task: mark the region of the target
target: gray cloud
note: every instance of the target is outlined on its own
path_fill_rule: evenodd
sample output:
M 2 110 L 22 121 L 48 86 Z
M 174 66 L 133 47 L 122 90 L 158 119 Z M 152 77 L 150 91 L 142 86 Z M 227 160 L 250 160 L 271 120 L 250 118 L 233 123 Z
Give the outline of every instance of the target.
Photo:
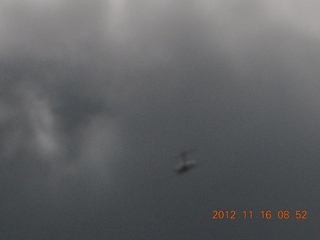
M 319 121 L 318 92 L 319 31 L 314 27 L 319 19 L 310 1 L 302 7 L 295 1 L 284 1 L 281 6 L 266 1 L 237 3 L 233 1 L 134 1 L 68 1 L 42 3 L 30 0 L 24 4 L 4 1 L 0 6 L 3 17 L 0 27 L 1 37 L 0 140 L 1 182 L 1 238 L 6 239 L 198 239 L 303 239 L 316 239 L 319 221 L 317 216 L 319 155 L 317 130 Z M 308 210 L 308 220 L 269 220 L 263 219 L 211 220 L 213 210 L 253 211 L 257 214 L 264 210 Z M 198 152 L 192 156 L 200 163 L 197 169 L 180 178 L 172 175 L 173 157 L 177 152 L 197 146 Z

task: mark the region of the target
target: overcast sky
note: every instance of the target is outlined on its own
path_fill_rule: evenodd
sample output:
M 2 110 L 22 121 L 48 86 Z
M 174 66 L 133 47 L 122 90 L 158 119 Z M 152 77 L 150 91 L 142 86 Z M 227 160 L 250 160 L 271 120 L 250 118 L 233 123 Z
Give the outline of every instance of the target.
M 61 240 L 194 239 L 232 239 L 255 240 L 320 239 L 320 204 L 320 107 L 320 4 L 314 0 L 251 1 L 219 0 L 133 0 L 46 0 L 3 0 L 0 4 L 0 233 L 0 239 L 17 240 L 57 239 Z M 198 150 L 189 156 L 198 162 L 198 166 L 182 176 L 175 176 L 172 170 L 177 162 L 173 157 L 180 152 L 194 148 Z M 306 210 L 308 219 L 277 219 L 277 212 L 285 210 L 292 212 Z M 213 210 L 237 211 L 237 219 L 211 219 Z M 261 211 L 273 211 L 272 219 L 261 219 Z M 243 219 L 242 211 L 253 211 L 254 219 Z

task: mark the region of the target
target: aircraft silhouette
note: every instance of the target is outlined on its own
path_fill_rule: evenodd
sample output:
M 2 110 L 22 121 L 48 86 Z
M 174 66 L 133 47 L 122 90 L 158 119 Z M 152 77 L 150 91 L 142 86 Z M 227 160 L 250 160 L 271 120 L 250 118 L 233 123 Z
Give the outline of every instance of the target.
M 174 157 L 176 158 L 180 158 L 181 160 L 177 166 L 173 169 L 177 174 L 182 174 L 188 171 L 192 168 L 196 166 L 196 162 L 192 160 L 188 160 L 187 155 L 188 157 L 188 154 L 192 153 L 196 150 L 192 149 L 194 150 L 184 151 L 183 151 L 179 154 Z

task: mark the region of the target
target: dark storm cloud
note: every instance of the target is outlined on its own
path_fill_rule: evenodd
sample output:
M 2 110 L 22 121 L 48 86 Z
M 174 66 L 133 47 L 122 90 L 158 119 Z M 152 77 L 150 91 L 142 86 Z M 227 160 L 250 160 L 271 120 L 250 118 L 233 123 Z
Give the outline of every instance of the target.
M 97 223 L 101 217 L 95 213 L 89 213 L 95 204 L 101 205 L 99 195 L 105 200 L 104 189 L 109 185 L 100 181 L 100 174 L 109 174 L 102 179 L 107 182 L 112 174 L 107 172 L 105 160 L 111 157 L 117 146 L 117 127 L 112 121 L 111 112 L 107 99 L 102 95 L 103 91 L 97 92 L 97 84 L 101 79 L 94 70 L 98 64 L 92 58 L 94 51 L 87 55 L 83 52 L 77 53 L 83 47 L 91 48 L 97 24 L 90 25 L 89 21 L 96 21 L 94 15 L 98 14 L 98 5 L 92 3 L 86 6 L 79 2 L 76 6 L 70 2 L 71 6 L 62 6 L 57 9 L 37 12 L 31 5 L 25 6 L 10 4 L 2 6 L 7 12 L 6 24 L 9 28 L 3 36 L 8 36 L 1 42 L 3 53 L 1 60 L 1 211 L 1 237 L 9 239 L 29 239 L 40 237 L 47 238 L 58 237 L 71 238 L 66 234 L 70 231 L 75 233 L 85 222 L 76 218 L 78 214 L 81 218 L 92 215 L 97 219 L 92 221 Z M 75 28 L 81 25 L 81 32 Z M 71 226 L 66 223 L 75 221 Z M 100 189 L 96 195 L 95 189 Z M 83 21 L 89 25 L 84 26 Z
M 319 221 L 316 212 L 319 195 L 316 184 L 320 180 L 318 176 L 319 138 L 317 134 L 319 118 L 318 101 L 319 32 L 305 27 L 295 6 L 288 12 L 286 7 L 275 7 L 262 1 L 258 3 L 247 1 L 242 3 L 211 1 L 109 1 L 68 1 L 53 3 L 2 3 L 5 23 L 0 29 L 5 37 L 0 41 L 1 51 L 0 130 L 1 168 L 1 237 L 5 239 L 191 239 L 302 239 L 305 235 L 310 239 L 316 239 Z M 211 221 L 211 210 L 242 210 L 286 210 L 309 210 L 309 221 L 259 220 Z M 178 152 L 195 146 L 199 150 L 192 157 L 199 161 L 199 167 L 181 178 L 171 175 L 172 157 Z

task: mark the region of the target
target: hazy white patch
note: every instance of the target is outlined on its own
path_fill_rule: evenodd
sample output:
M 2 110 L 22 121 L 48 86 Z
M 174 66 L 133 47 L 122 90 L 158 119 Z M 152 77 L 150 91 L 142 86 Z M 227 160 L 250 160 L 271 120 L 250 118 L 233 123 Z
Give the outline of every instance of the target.
M 60 147 L 56 138 L 55 133 L 56 132 L 54 118 L 47 100 L 43 95 L 41 96 L 39 92 L 34 89 L 29 88 L 23 85 L 21 91 L 23 91 L 27 117 L 30 125 L 33 138 L 33 142 L 37 150 L 37 152 L 45 161 L 49 156 L 49 159 L 59 152 L 61 151 Z
M 57 165 L 56 170 L 55 170 L 50 182 L 52 188 L 58 191 L 61 185 L 77 182 L 81 177 L 90 176 L 90 181 L 92 185 L 92 188 L 112 183 L 113 174 L 116 167 L 119 154 L 122 148 L 119 129 L 114 121 L 106 118 L 106 116 L 99 116 L 93 119 L 86 128 L 81 130 L 78 135 L 79 141 L 79 150 L 76 154 L 76 159 L 68 163 L 64 163 Z
M 127 39 L 129 36 L 129 21 L 126 10 L 126 0 L 111 0 L 106 2 L 105 7 L 106 13 L 104 22 L 105 21 L 107 28 L 106 34 L 106 38 L 113 41 L 114 43 L 119 44 L 124 44 Z
M 270 18 L 275 24 L 283 24 L 288 27 L 295 30 L 313 37 L 320 39 L 320 16 L 319 14 L 320 10 L 320 6 L 318 1 L 312 0 L 301 1 L 295 0 L 289 0 L 277 1 L 274 0 L 270 1 L 265 1 L 265 7 Z
M 99 10 L 101 9 L 99 0 L 93 2 L 66 0 L 68 1 L 56 0 L 45 1 L 35 0 L 30 0 L 26 1 L 16 1 L 0 3 L 0 52 L 3 57 L 10 57 L 23 54 L 44 59 L 52 59 L 57 60 L 66 59 L 75 61 L 83 56 L 83 48 L 79 51 L 86 43 L 91 42 L 95 38 L 101 22 L 101 15 L 104 15 Z
M 99 171 L 107 167 L 110 162 L 114 163 L 114 160 L 117 154 L 121 150 L 121 146 L 119 130 L 115 122 L 107 118 L 107 116 L 102 115 L 92 119 L 88 127 L 82 132 L 83 136 L 83 140 L 79 156 L 81 164 L 88 167 Z

